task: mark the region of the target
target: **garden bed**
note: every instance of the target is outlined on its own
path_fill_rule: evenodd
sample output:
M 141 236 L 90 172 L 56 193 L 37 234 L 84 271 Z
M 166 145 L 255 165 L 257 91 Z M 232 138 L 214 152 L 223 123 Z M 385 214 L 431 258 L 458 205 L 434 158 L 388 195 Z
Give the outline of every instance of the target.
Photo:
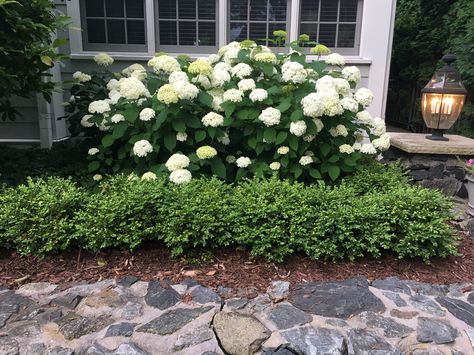
M 60 254 L 53 258 L 42 260 L 35 257 L 22 257 L 16 254 L 3 251 L 0 257 L 0 283 L 16 288 L 24 283 L 37 282 L 52 282 L 66 288 L 70 285 L 81 282 L 91 282 L 111 278 L 121 278 L 131 274 L 145 280 L 161 280 L 170 279 L 176 283 L 190 277 L 196 279 L 199 283 L 217 289 L 220 285 L 231 288 L 242 296 L 253 297 L 257 295 L 257 291 L 264 292 L 271 281 L 284 280 L 294 283 L 317 281 L 340 280 L 363 274 L 370 280 L 394 276 L 404 279 L 440 284 L 447 284 L 467 282 L 474 283 L 474 240 L 466 235 L 459 234 L 462 238 L 458 251 L 463 255 L 444 259 L 434 258 L 429 265 L 419 260 L 400 260 L 390 255 L 384 255 L 381 259 L 363 258 L 353 262 L 343 261 L 336 262 L 314 261 L 302 255 L 289 256 L 284 264 L 267 263 L 261 260 L 251 260 L 247 253 L 223 248 L 212 255 L 212 260 L 194 263 L 188 259 L 172 259 L 169 250 L 156 244 L 149 244 L 133 252 L 115 250 L 98 254 L 73 252 Z

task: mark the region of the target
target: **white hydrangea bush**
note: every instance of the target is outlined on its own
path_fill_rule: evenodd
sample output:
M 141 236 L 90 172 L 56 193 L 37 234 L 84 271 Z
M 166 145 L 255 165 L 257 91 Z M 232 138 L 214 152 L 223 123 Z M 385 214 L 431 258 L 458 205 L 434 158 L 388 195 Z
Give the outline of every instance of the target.
M 250 41 L 233 42 L 208 57 L 192 61 L 188 56 L 172 57 L 162 53 L 148 60 L 148 71 L 143 65 L 134 64 L 117 73 L 106 71 L 101 75 L 76 73 L 72 103 L 83 103 L 75 113 L 78 124 L 85 132 L 94 131 L 99 140 L 89 151 L 90 172 L 134 172 L 139 175 L 154 176 L 168 176 L 171 181 L 178 184 L 185 183 L 195 177 L 215 175 L 230 182 L 253 176 L 264 177 L 276 174 L 282 178 L 310 181 L 317 179 L 336 179 L 357 169 L 364 157 L 375 156 L 390 147 L 390 140 L 383 120 L 370 115 L 366 109 L 375 97 L 367 88 L 356 88 L 361 76 L 357 67 L 345 65 L 343 57 L 337 54 L 329 54 L 325 60 L 309 60 L 298 42 L 291 43 L 289 53 L 274 54 L 269 48 Z M 114 62 L 101 54 L 97 62 L 103 67 Z

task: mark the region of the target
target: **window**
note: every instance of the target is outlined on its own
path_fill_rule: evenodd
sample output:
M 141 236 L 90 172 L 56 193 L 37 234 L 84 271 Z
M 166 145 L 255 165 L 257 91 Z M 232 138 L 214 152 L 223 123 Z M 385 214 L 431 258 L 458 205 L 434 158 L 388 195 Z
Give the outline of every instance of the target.
M 278 30 L 287 30 L 289 7 L 286 0 L 230 0 L 229 27 L 229 41 L 241 41 L 246 39 L 250 39 L 254 40 L 258 43 L 268 45 L 266 38 L 273 38 L 273 31 Z
M 118 51 L 146 51 L 146 38 L 144 0 L 81 0 L 81 18 L 84 30 L 83 37 L 83 45 L 85 50 L 94 50 L 101 51 L 105 50 Z
M 198 51 L 203 52 L 215 50 L 218 45 L 217 32 L 217 4 L 216 0 L 158 0 L 158 4 L 155 4 L 156 20 L 155 24 L 157 41 L 157 50 L 172 51 L 184 50 L 185 51 Z
M 361 17 L 362 0 L 300 0 L 300 21 L 299 34 L 305 33 L 309 35 L 311 40 L 335 49 L 341 54 L 358 54 Z

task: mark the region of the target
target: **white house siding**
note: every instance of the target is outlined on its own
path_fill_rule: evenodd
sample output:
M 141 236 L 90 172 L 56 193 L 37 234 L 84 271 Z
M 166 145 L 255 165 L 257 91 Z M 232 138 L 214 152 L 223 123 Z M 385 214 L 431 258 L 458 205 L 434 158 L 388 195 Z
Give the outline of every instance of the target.
M 375 99 L 369 110 L 373 116 L 384 117 L 385 111 L 386 98 L 396 0 L 363 0 L 362 20 L 359 56 L 346 56 L 347 65 L 357 65 L 361 71 L 362 77 L 359 87 L 367 87 L 375 93 Z M 57 93 L 51 106 L 46 105 L 49 115 L 44 116 L 45 106 L 39 108 L 35 100 L 25 100 L 19 101 L 17 106 L 21 112 L 25 114 L 24 120 L 20 118 L 13 122 L 0 122 L 0 142 L 25 140 L 38 141 L 42 138 L 44 147 L 50 145 L 53 141 L 60 140 L 67 136 L 65 122 L 55 120 L 63 115 L 64 110 L 61 103 L 69 98 L 69 93 L 65 90 L 62 95 Z M 82 44 L 80 27 L 79 0 L 72 0 L 65 2 L 58 0 L 54 0 L 58 9 L 73 19 L 73 28 L 57 35 L 70 39 L 70 44 L 60 50 L 71 55 L 71 59 L 64 62 L 62 66 L 57 68 L 56 80 L 70 80 L 75 71 L 90 72 L 98 69 L 93 59 L 96 52 L 82 51 Z M 148 53 L 110 53 L 115 59 L 115 63 L 109 68 L 113 71 L 118 71 L 134 63 L 146 64 L 147 60 L 152 57 L 153 53 L 160 50 L 153 43 L 149 43 Z M 299 34 L 297 20 L 292 16 L 289 27 L 289 40 L 295 40 Z M 225 44 L 226 28 L 220 26 L 218 39 L 219 45 Z M 292 0 L 289 8 L 293 13 L 297 12 L 297 0 Z M 219 15 L 225 14 L 226 6 L 219 6 Z M 153 31 L 147 28 L 148 39 L 154 36 Z M 150 12 L 151 1 L 147 1 L 147 12 Z M 206 53 L 199 54 L 195 53 L 192 57 L 206 56 Z M 38 110 L 43 112 L 43 120 L 39 119 Z

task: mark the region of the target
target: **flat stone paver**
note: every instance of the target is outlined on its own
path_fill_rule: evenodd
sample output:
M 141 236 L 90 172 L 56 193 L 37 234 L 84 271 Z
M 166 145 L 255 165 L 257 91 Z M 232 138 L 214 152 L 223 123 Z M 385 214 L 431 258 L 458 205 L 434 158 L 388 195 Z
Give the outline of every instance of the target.
M 395 277 L 369 282 L 364 276 L 342 281 L 310 283 L 291 285 L 286 282 L 269 283 L 267 291 L 252 299 L 238 298 L 224 299 L 232 292 L 223 285 L 217 291 L 187 280 L 178 286 L 156 281 L 144 282 L 133 276 L 128 276 L 117 281 L 107 280 L 92 284 L 75 286 L 65 289 L 46 283 L 26 284 L 16 291 L 0 288 L 0 354 L 111 355 L 164 355 L 171 354 L 222 355 L 273 354 L 277 355 L 314 354 L 356 355 L 441 354 L 474 354 L 474 285 L 434 285 L 418 282 L 401 280 Z

